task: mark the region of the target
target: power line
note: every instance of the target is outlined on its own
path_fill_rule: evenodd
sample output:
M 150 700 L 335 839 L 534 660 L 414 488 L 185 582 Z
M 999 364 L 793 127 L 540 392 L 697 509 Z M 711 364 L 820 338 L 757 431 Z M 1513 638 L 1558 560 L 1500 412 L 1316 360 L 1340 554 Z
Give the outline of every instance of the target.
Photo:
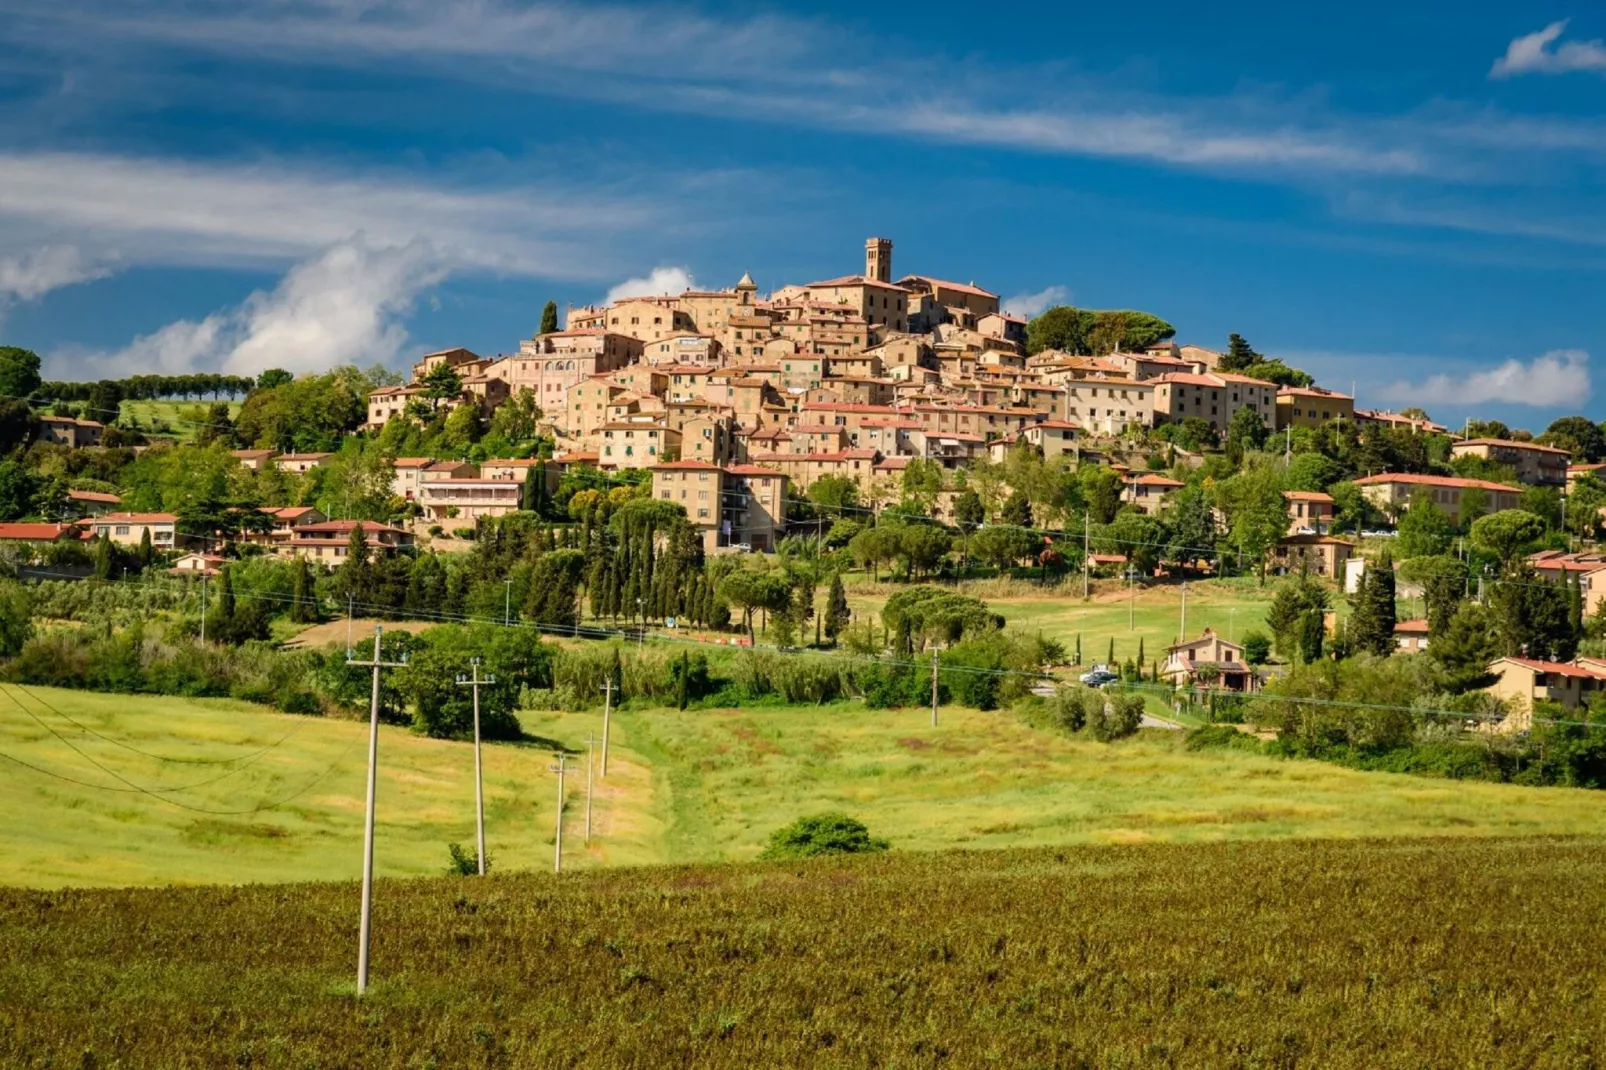
M 235 810 L 221 810 L 196 806 L 177 800 L 164 797 L 167 793 L 190 789 L 182 788 L 155 790 L 136 784 L 88 755 L 34 713 L 12 699 L 13 704 L 42 726 L 54 737 L 98 769 L 127 786 L 120 789 L 105 785 L 98 785 L 57 774 L 8 755 L 8 759 L 34 770 L 83 786 L 112 791 L 132 791 L 185 810 L 217 816 L 237 816 L 257 813 L 280 806 L 304 794 L 329 775 L 351 749 L 350 745 L 323 771 L 298 790 L 282 798 L 250 808 Z
M 278 740 L 248 754 L 226 759 L 177 758 L 146 751 L 105 735 L 64 713 L 30 691 L 20 683 L 12 683 L 13 687 L 83 732 L 110 744 L 158 761 L 179 764 L 204 765 L 224 765 L 253 760 L 278 746 L 296 734 L 305 726 L 305 722 L 298 724 Z

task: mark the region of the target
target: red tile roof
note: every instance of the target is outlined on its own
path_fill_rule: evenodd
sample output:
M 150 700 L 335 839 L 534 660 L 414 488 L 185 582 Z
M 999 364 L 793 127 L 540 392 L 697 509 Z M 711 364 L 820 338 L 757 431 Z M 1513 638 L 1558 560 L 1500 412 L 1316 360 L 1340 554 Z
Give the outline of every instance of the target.
M 47 523 L 0 523 L 0 540 L 13 541 L 55 541 L 65 534 L 74 530 L 72 526 Z
M 1394 483 L 1429 486 L 1448 487 L 1464 489 L 1476 487 L 1489 491 L 1496 491 L 1516 494 L 1520 488 L 1485 480 L 1467 479 L 1410 473 L 1384 473 L 1352 480 L 1356 486 L 1384 485 Z
M 652 466 L 654 470 L 687 470 L 710 471 L 721 471 L 720 466 L 703 461 L 693 460 L 680 460 L 682 461 L 667 462 Z
M 1460 447 L 1480 445 L 1502 447 L 1566 455 L 1570 455 L 1569 451 L 1564 449 L 1542 445 L 1531 442 L 1521 442 L 1489 438 L 1479 438 L 1477 439 L 1463 439 L 1452 444 L 1452 450 Z
M 1606 673 L 1574 664 L 1543 661 L 1512 657 L 1498 659 L 1519 665 L 1534 671 L 1578 678 L 1595 679 L 1606 679 Z

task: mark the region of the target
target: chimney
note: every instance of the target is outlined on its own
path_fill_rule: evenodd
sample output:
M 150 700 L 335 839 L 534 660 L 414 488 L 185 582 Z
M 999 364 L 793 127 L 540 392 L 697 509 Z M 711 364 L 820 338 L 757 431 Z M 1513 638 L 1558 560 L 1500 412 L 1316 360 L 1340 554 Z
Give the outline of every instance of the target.
M 888 239 L 873 237 L 866 240 L 866 259 L 865 278 L 882 282 L 891 282 L 892 241 Z

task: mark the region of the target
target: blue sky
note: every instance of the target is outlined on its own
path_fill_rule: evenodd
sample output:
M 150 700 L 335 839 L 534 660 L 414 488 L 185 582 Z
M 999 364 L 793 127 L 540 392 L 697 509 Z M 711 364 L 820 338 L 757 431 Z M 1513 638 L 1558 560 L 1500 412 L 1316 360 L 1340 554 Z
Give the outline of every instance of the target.
M 461 344 L 486 354 L 511 351 L 535 329 L 543 301 L 588 303 L 621 286 L 728 285 L 748 269 L 763 289 L 859 270 L 865 236 L 894 238 L 894 269 L 978 282 L 1026 312 L 1055 297 L 1089 307 L 1142 307 L 1176 323 L 1179 339 L 1220 347 L 1230 330 L 1380 407 L 1420 403 L 1445 422 L 1490 415 L 1535 428 L 1568 411 L 1606 416 L 1590 377 L 1606 356 L 1606 12 L 1588 5 L 1542 10 L 1527 5 L 1359 3 L 1291 16 L 1288 6 L 927 4 L 911 10 L 830 5 L 429 2 L 425 0 L 0 0 L 0 340 L 38 349 L 54 376 L 406 362 L 425 350 Z

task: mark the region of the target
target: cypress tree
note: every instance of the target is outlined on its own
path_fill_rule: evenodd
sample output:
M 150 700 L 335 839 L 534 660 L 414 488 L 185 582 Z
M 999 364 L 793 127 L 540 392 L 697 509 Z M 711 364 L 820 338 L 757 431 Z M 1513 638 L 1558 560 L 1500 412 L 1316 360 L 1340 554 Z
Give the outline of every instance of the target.
M 555 301 L 550 300 L 544 305 L 541 317 L 539 334 L 548 334 L 558 330 L 558 309 Z
M 1141 667 L 1145 660 L 1145 652 L 1144 639 L 1140 636 L 1138 649 L 1136 659 L 1137 664 Z
M 834 645 L 842 633 L 848 626 L 851 615 L 840 573 L 834 573 L 829 591 L 824 624 L 825 635 Z
M 231 620 L 235 614 L 236 605 L 231 574 L 232 570 L 224 567 L 219 574 L 218 617 L 223 621 Z
M 1106 666 L 1112 666 L 1116 665 L 1115 646 L 1113 635 L 1109 641 L 1108 652 L 1106 662 Z
M 1581 576 L 1568 575 L 1568 621 L 1574 645 L 1584 638 L 1583 603 L 1581 584 Z
M 109 582 L 113 569 L 113 558 L 112 547 L 108 536 L 103 535 L 97 540 L 94 550 L 93 566 L 96 579 Z
M 151 540 L 150 529 L 147 525 L 142 530 L 142 535 L 137 554 L 138 565 L 142 571 L 148 568 L 154 560 L 154 551 Z
M 1080 666 L 1082 663 L 1082 634 L 1077 632 L 1075 641 L 1074 664 Z
M 290 616 L 292 621 L 298 623 L 308 623 L 312 620 L 313 607 L 309 604 L 311 600 L 310 585 L 310 578 L 307 564 L 304 558 L 297 556 L 293 568 L 293 597 Z
M 1395 599 L 1395 580 L 1390 552 L 1385 547 L 1366 569 L 1360 586 L 1352 600 L 1352 611 L 1347 628 L 1348 638 L 1355 651 L 1387 657 L 1394 648 L 1393 628 L 1396 622 Z M 1302 630 L 1302 646 L 1309 645 Z

